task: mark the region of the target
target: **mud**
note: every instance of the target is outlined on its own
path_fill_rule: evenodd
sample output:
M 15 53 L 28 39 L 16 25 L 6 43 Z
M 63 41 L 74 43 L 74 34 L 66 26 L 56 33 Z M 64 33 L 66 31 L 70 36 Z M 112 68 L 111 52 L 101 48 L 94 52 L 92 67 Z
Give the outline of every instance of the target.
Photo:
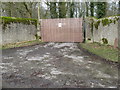
M 52 88 L 70 88 L 68 87 L 77 88 L 88 88 L 86 87 L 93 88 L 116 88 L 117 86 L 118 75 L 118 71 L 117 67 L 115 67 L 100 60 L 90 56 L 77 47 L 77 43 L 45 43 L 47 44 L 43 44 L 32 46 L 27 47 L 12 49 L 7 49 L 2 51 L 2 63 L 0 63 L 0 67 L 2 70 L 0 74 L 2 74 L 2 79 L 3 88 Z

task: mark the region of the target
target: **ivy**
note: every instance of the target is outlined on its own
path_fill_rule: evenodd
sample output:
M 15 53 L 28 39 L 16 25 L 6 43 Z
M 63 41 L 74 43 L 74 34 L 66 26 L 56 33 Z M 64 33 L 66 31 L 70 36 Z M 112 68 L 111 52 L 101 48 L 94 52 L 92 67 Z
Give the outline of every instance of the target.
M 102 20 L 103 27 L 104 26 L 111 24 L 109 23 L 114 23 L 115 24 L 117 20 L 118 22 L 119 18 L 120 17 L 115 17 L 114 19 L 110 19 L 106 18 Z
M 107 19 L 103 19 L 102 22 L 103 26 L 109 25 L 109 19 L 105 18 Z
M 110 19 L 109 22 L 110 23 L 114 22 Z
M 92 18 L 89 20 L 91 21 L 90 25 L 92 34 L 93 34 L 93 29 L 94 19 Z
M 119 19 L 119 17 L 115 17 L 115 20 L 118 21 Z

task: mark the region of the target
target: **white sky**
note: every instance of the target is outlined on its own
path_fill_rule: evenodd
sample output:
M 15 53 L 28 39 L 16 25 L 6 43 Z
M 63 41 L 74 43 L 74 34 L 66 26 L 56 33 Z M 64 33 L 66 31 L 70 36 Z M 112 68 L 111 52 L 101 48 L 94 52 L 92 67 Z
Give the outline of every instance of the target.
M 62 2 L 63 1 L 70 2 L 68 1 L 81 2 L 116 2 L 120 1 L 120 0 L 59 0 L 60 1 Z M 41 2 L 46 1 L 46 0 L 0 0 L 2 2 L 40 2 L 43 1 Z M 49 1 L 54 2 L 55 0 L 48 0 Z M 58 1 L 58 0 L 56 0 L 57 1 Z

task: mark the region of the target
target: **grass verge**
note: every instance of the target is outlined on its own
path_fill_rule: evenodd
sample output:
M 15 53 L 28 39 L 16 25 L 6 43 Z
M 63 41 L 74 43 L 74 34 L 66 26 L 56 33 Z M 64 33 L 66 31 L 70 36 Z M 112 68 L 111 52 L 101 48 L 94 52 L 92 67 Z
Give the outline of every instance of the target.
M 12 43 L 8 44 L 2 45 L 0 49 L 6 49 L 11 48 L 22 47 L 26 46 L 35 45 L 43 42 L 39 41 L 40 40 L 34 40 L 32 41 L 28 41 L 15 43 L 10 44 Z
M 117 47 L 116 49 L 111 46 L 99 44 L 100 43 L 80 43 L 80 46 L 85 49 L 92 53 L 97 55 L 101 57 L 114 62 L 118 62 L 118 51 Z

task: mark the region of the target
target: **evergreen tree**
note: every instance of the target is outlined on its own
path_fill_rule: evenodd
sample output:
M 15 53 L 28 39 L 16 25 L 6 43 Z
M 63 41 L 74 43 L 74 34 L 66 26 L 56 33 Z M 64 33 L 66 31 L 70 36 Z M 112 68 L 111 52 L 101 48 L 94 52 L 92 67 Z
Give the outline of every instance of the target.
M 50 14 L 51 18 L 58 18 L 57 9 L 56 2 L 50 2 L 49 7 L 50 5 Z
M 105 16 L 106 14 L 106 9 L 107 3 L 105 2 L 97 2 L 96 5 L 97 5 L 97 9 L 96 14 L 97 14 L 97 18 L 101 18 Z
M 59 18 L 66 18 L 67 9 L 66 2 L 59 2 L 58 4 L 59 14 Z
M 118 15 L 120 15 L 120 0 L 118 3 Z
M 75 11 L 74 7 L 74 5 L 75 7 L 74 2 L 71 2 L 69 3 L 70 7 L 70 18 L 73 18 L 74 16 L 74 11 Z
M 89 11 L 88 4 L 90 2 L 85 2 L 86 6 L 86 16 L 89 16 L 89 12 L 87 11 Z

